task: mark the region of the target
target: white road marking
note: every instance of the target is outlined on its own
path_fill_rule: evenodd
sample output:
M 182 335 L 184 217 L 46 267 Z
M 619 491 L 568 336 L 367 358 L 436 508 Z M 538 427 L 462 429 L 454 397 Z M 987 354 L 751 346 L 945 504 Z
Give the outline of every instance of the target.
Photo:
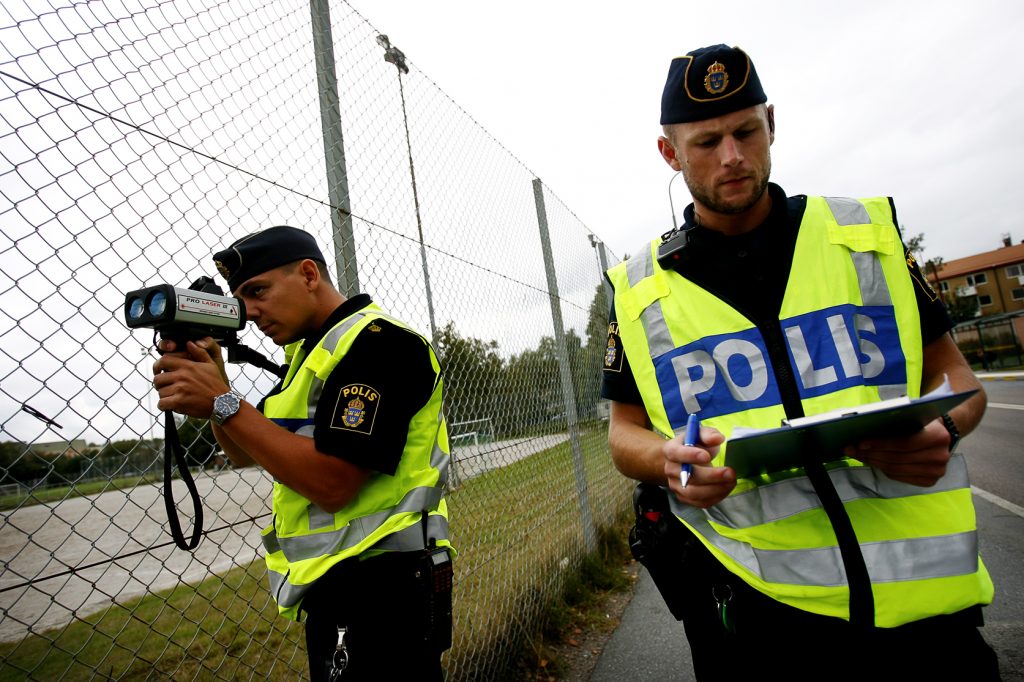
M 1001 498 L 994 494 L 975 486 L 971 486 L 972 492 L 982 498 L 1024 519 L 1024 508 Z
M 991 403 L 987 403 L 988 407 L 992 407 L 1006 409 L 1024 410 L 1024 405 L 1009 404 L 999 403 Z

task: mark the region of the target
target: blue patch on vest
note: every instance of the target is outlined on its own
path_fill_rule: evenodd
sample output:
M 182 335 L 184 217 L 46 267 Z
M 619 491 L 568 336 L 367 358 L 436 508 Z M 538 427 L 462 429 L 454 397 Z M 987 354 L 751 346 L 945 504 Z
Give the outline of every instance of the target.
M 801 398 L 815 397 L 859 385 L 877 386 L 906 384 L 906 360 L 902 350 L 893 306 L 856 306 L 848 304 L 787 319 L 782 324 L 786 339 L 791 364 L 797 371 Z
M 906 383 L 906 361 L 901 347 L 894 311 L 891 306 L 857 306 L 847 304 L 790 318 L 781 322 L 791 366 L 797 379 L 798 390 L 802 399 L 823 395 L 858 385 L 897 385 Z M 735 333 L 709 336 L 654 358 L 655 373 L 670 424 L 675 431 L 683 428 L 690 412 L 698 413 L 704 419 L 780 404 L 781 398 L 763 338 L 755 327 Z
M 314 420 L 307 418 L 270 418 L 271 421 L 293 433 L 297 432 L 301 427 L 309 426 L 314 424 Z
M 654 359 L 656 377 L 660 387 L 669 421 L 673 429 L 683 428 L 690 412 L 699 413 L 702 419 L 778 404 L 780 398 L 774 374 L 770 369 L 765 343 L 756 327 L 736 333 L 709 336 L 668 352 Z

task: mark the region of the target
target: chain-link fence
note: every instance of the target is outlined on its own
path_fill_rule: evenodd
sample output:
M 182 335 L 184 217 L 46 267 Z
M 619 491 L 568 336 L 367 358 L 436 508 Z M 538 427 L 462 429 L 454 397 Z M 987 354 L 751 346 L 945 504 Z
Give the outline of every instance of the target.
M 212 270 L 211 253 L 245 234 L 276 224 L 298 225 L 316 234 L 343 292 L 365 291 L 387 310 L 432 337 L 444 364 L 453 447 L 448 496 L 456 565 L 454 646 L 445 658 L 449 679 L 500 678 L 517 646 L 533 632 L 544 607 L 594 542 L 595 530 L 626 510 L 630 486 L 608 462 L 598 395 L 608 301 L 599 279 L 604 246 L 530 172 L 344 2 L 285 0 L 71 2 L 5 1 L 0 9 L 0 605 L 0 678 L 294 678 L 306 673 L 301 626 L 279 618 L 263 583 L 259 528 L 268 524 L 270 479 L 263 471 L 226 466 L 202 420 L 179 423 L 206 512 L 205 536 L 192 554 L 173 547 L 161 496 L 162 434 L 151 383 L 152 336 L 126 329 L 121 311 L 125 292 L 164 281 L 179 287 Z M 254 402 L 272 386 L 270 376 L 252 366 L 229 366 L 233 386 Z M 249 329 L 241 340 L 281 360 L 280 351 Z M 172 486 L 186 524 L 191 510 L 183 487 Z

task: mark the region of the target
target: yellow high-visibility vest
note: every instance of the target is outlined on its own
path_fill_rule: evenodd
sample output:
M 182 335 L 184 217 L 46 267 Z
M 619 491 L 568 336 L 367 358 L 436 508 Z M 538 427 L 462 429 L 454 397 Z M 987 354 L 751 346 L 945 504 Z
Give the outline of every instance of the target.
M 395 475 L 372 473 L 352 502 L 333 514 L 326 512 L 289 487 L 276 481 L 273 486 L 273 524 L 262 532 L 271 591 L 283 616 L 297 621 L 302 598 L 315 581 L 341 560 L 361 555 L 369 556 L 386 551 L 412 551 L 424 548 L 424 535 L 435 540 L 438 546 L 449 546 L 447 508 L 442 493 L 447 477 L 450 450 L 442 407 L 442 382 L 439 361 L 424 338 L 437 379 L 429 400 L 411 419 L 406 443 Z M 305 357 L 301 357 L 302 340 L 285 348 L 289 368 L 280 392 L 266 399 L 263 410 L 266 417 L 300 435 L 312 438 L 315 412 L 324 382 L 351 347 L 359 332 L 375 320 L 385 320 L 408 330 L 407 325 L 386 315 L 373 303 L 338 322 Z M 424 512 L 428 513 L 426 524 L 421 520 Z
M 657 263 L 658 240 L 607 273 L 614 287 L 618 329 L 653 429 L 667 438 L 682 433 L 691 411 L 727 438 L 712 464 L 722 467 L 733 427 L 772 428 L 785 416 L 775 373 L 792 373 L 806 416 L 901 395 L 919 396 L 923 361 L 919 311 L 888 198 L 855 199 L 808 197 L 779 318 L 789 360 L 787 367 L 772 368 L 764 337 L 752 322 L 711 293 Z M 975 514 L 963 455 L 954 454 L 943 478 L 929 488 L 897 482 L 851 458 L 828 464 L 829 475 L 851 520 L 871 579 L 877 627 L 892 627 L 933 615 L 951 613 L 993 599 L 993 585 L 978 555 Z M 774 475 L 740 480 L 731 495 L 707 511 L 683 505 L 669 494 L 672 509 L 727 569 L 770 598 L 810 612 L 849 619 L 849 589 L 835 534 L 810 481 L 800 468 Z

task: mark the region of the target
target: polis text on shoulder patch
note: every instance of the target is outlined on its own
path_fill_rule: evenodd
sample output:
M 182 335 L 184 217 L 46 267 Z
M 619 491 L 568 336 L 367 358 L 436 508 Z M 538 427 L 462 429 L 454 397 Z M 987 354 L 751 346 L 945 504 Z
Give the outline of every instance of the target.
M 361 433 L 367 435 L 372 433 L 373 425 L 381 399 L 380 393 L 375 389 L 365 384 L 351 384 L 342 388 L 339 393 L 330 424 L 330 428 Z

